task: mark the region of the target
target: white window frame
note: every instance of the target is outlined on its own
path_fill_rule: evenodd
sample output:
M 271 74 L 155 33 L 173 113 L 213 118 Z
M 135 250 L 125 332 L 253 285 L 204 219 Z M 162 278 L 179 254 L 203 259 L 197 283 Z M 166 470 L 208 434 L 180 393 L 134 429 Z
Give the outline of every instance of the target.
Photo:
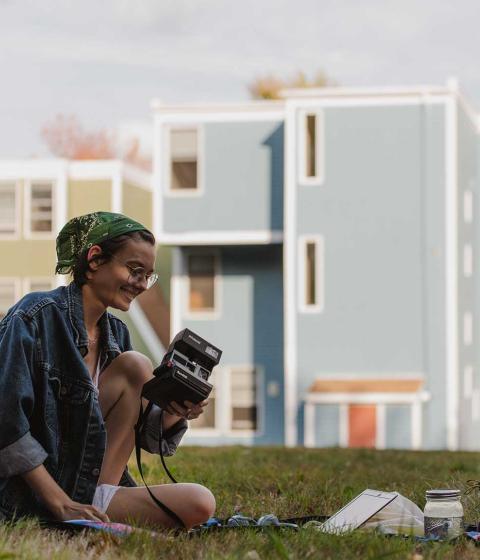
M 163 155 L 163 171 L 162 176 L 164 187 L 164 195 L 168 198 L 193 198 L 203 196 L 205 191 L 204 169 L 205 153 L 204 128 L 202 123 L 195 123 L 170 124 L 165 124 L 162 129 L 163 135 L 162 141 Z M 197 188 L 193 189 L 172 189 L 171 182 L 171 132 L 176 130 L 195 130 L 197 134 Z
M 0 240 L 20 240 L 21 224 L 21 194 L 20 183 L 18 180 L 0 179 L 0 189 L 3 184 L 12 185 L 14 186 L 15 200 L 15 231 L 12 233 L 0 232 Z
M 223 286 L 221 264 L 221 252 L 217 249 L 207 250 L 185 251 L 183 260 L 184 280 L 184 295 L 183 300 L 184 302 L 183 317 L 188 320 L 218 320 L 221 316 L 222 298 L 222 292 Z M 212 310 L 194 310 L 190 309 L 190 281 L 188 265 L 188 260 L 190 256 L 200 256 L 202 255 L 214 257 L 214 306 Z
M 25 181 L 24 215 L 24 237 L 27 239 L 37 239 L 48 240 L 56 238 L 57 224 L 57 215 L 56 211 L 57 201 L 57 180 L 54 179 L 42 178 L 40 179 L 31 179 Z M 33 183 L 42 184 L 51 184 L 52 190 L 52 232 L 35 232 L 31 230 L 31 201 L 32 185 Z
M 56 287 L 56 278 L 50 276 L 46 277 L 46 276 L 39 277 L 35 276 L 36 277 L 28 277 L 23 279 L 22 286 L 22 291 L 24 295 L 29 294 L 32 290 L 31 286 L 33 282 L 44 282 L 50 284 L 50 291 Z
M 215 427 L 211 428 L 203 428 L 197 429 L 190 427 L 187 433 L 189 437 L 200 437 L 217 438 L 221 437 L 236 438 L 245 438 L 258 437 L 264 435 L 266 410 L 265 397 L 265 373 L 263 367 L 252 364 L 230 364 L 226 366 L 215 368 L 215 388 L 216 392 L 215 403 Z M 231 429 L 232 415 L 231 384 L 231 378 L 232 370 L 243 368 L 256 370 L 256 395 L 257 417 L 257 426 L 256 430 L 235 430 Z
M 298 295 L 298 308 L 301 313 L 323 313 L 325 304 L 325 238 L 321 235 L 301 235 L 298 240 L 298 280 L 299 284 Z M 306 304 L 306 275 L 307 271 L 306 248 L 309 243 L 315 243 L 315 291 L 318 301 L 314 304 Z
M 15 277 L 9 277 L 5 276 L 0 278 L 0 285 L 7 285 L 12 286 L 13 284 L 14 290 L 14 300 L 12 304 L 13 306 L 22 296 L 22 282 L 21 278 Z
M 315 108 L 298 110 L 298 133 L 300 141 L 298 143 L 299 148 L 298 153 L 298 175 L 300 185 L 305 186 L 319 186 L 324 184 L 325 178 L 325 115 L 322 109 Z M 316 175 L 311 177 L 307 175 L 306 168 L 307 142 L 307 117 L 314 114 L 316 118 L 315 127 L 315 138 L 316 142 L 315 149 Z

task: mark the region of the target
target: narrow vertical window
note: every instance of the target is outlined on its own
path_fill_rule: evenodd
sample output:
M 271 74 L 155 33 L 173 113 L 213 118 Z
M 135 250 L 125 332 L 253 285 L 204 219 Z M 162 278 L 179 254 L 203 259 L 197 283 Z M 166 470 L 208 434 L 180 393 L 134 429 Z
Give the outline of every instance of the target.
M 215 265 L 216 257 L 213 255 L 203 254 L 201 255 L 188 255 L 188 262 L 189 292 L 189 307 L 190 311 L 214 311 L 215 307 Z
M 317 267 L 316 260 L 316 244 L 313 242 L 306 242 L 306 253 L 305 257 L 306 263 L 306 284 L 305 288 L 306 298 L 305 305 L 316 305 L 317 303 L 316 285 L 317 281 L 316 274 Z
M 464 382 L 463 386 L 464 392 L 464 398 L 469 400 L 472 396 L 473 388 L 473 368 L 471 365 L 467 365 L 464 369 Z
M 0 182 L 0 234 L 15 234 L 17 230 L 17 214 L 16 210 L 17 206 L 16 187 L 14 183 L 6 182 Z
M 257 430 L 257 403 L 256 372 L 255 368 L 233 368 L 231 371 L 231 397 L 232 411 L 231 415 L 232 421 L 232 430 Z
M 53 229 L 53 187 L 52 183 L 37 183 L 35 182 L 31 184 L 30 193 L 30 231 L 33 232 L 52 233 Z
M 473 254 L 472 245 L 467 243 L 464 247 L 464 257 L 463 261 L 464 269 L 464 276 L 468 278 L 472 276 L 473 272 Z
M 476 389 L 473 389 L 472 396 L 471 410 L 472 412 L 472 421 L 474 421 L 475 422 L 479 420 L 480 416 L 480 391 L 477 387 Z
M 198 134 L 196 129 L 175 129 L 170 131 L 170 155 L 171 159 L 170 166 L 170 189 L 176 191 L 194 190 L 198 189 Z
M 315 114 L 306 114 L 306 128 L 305 126 L 306 133 L 306 177 L 316 177 L 317 151 L 317 118 Z
M 300 237 L 299 244 L 299 308 L 301 312 L 322 312 L 324 305 L 324 240 L 322 236 Z
M 465 346 L 471 346 L 473 339 L 473 317 L 471 312 L 464 312 L 463 329 L 463 337 Z
M 300 183 L 306 185 L 319 185 L 323 183 L 325 171 L 324 142 L 324 116 L 322 110 L 309 111 L 307 110 L 301 112 L 299 116 L 299 160 L 298 158 L 299 179 Z
M 464 213 L 464 222 L 467 223 L 472 223 L 473 219 L 473 192 L 470 190 L 466 190 L 464 193 L 464 209 L 463 207 Z
M 0 284 L 0 321 L 5 316 L 10 308 L 15 302 L 16 297 L 15 282 L 13 281 L 2 281 Z

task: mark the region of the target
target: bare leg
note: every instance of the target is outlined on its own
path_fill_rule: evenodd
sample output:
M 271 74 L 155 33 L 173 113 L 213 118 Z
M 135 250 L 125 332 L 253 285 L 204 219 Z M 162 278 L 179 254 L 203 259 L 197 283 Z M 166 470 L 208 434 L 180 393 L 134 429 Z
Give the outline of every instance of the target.
M 215 513 L 215 500 L 213 494 L 206 488 L 198 484 L 186 483 L 159 485 L 149 487 L 156 497 L 182 519 L 184 524 L 188 529 L 205 521 Z M 106 513 L 112 521 L 121 522 L 128 522 L 132 520 L 150 525 L 157 525 L 170 528 L 177 527 L 176 523 L 154 503 L 147 490 L 143 487 L 135 488 L 122 488 L 118 490 L 112 499 Z
M 101 375 L 99 383 L 99 401 L 107 432 L 107 445 L 98 484 L 118 484 L 134 446 L 134 425 L 137 420 L 140 402 L 141 389 L 144 383 L 153 377 L 153 368 L 149 359 L 140 353 L 131 351 L 119 355 Z M 212 515 L 215 509 L 215 499 L 209 490 L 197 484 L 183 484 L 169 485 L 153 486 L 152 490 L 159 499 L 179 515 L 187 527 L 203 522 Z M 173 522 L 153 501 L 144 487 L 122 488 L 115 495 L 107 511 L 112 520 L 121 522 L 132 518 L 172 528 Z
M 153 369 L 150 360 L 140 353 L 134 352 L 125 352 L 116 358 L 102 374 L 99 383 L 99 401 L 107 432 L 107 446 L 98 483 L 118 485 L 123 472 L 134 446 L 134 425 L 137 419 L 139 410 L 141 389 L 144 383 L 151 378 Z

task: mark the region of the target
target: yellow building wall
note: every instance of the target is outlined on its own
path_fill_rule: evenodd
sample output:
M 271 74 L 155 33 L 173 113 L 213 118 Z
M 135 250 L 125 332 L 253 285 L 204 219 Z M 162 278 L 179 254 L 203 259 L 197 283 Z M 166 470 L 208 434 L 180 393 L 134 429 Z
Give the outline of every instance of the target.
M 73 217 L 96 211 L 111 211 L 111 196 L 112 186 L 110 180 L 68 180 L 68 211 L 67 221 Z
M 31 240 L 22 239 L 18 240 L 1 240 L 0 245 L 0 276 L 11 277 L 42 277 L 53 276 L 56 262 L 55 240 Z
M 151 230 L 153 227 L 153 201 L 152 192 L 136 186 L 130 183 L 124 182 L 123 185 L 123 213 L 144 225 Z

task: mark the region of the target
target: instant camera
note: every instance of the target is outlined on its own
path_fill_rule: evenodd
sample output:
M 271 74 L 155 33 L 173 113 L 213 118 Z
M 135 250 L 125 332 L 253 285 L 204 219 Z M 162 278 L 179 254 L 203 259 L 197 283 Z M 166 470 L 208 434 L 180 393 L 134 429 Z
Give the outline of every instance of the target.
M 211 344 L 189 329 L 184 329 L 175 336 L 168 349 L 161 363 L 153 372 L 155 377 L 143 386 L 142 396 L 164 409 L 170 402 L 175 401 L 183 406 L 184 401 L 190 401 L 196 404 L 208 398 L 213 386 L 208 381 L 213 369 L 220 361 L 222 351 Z

